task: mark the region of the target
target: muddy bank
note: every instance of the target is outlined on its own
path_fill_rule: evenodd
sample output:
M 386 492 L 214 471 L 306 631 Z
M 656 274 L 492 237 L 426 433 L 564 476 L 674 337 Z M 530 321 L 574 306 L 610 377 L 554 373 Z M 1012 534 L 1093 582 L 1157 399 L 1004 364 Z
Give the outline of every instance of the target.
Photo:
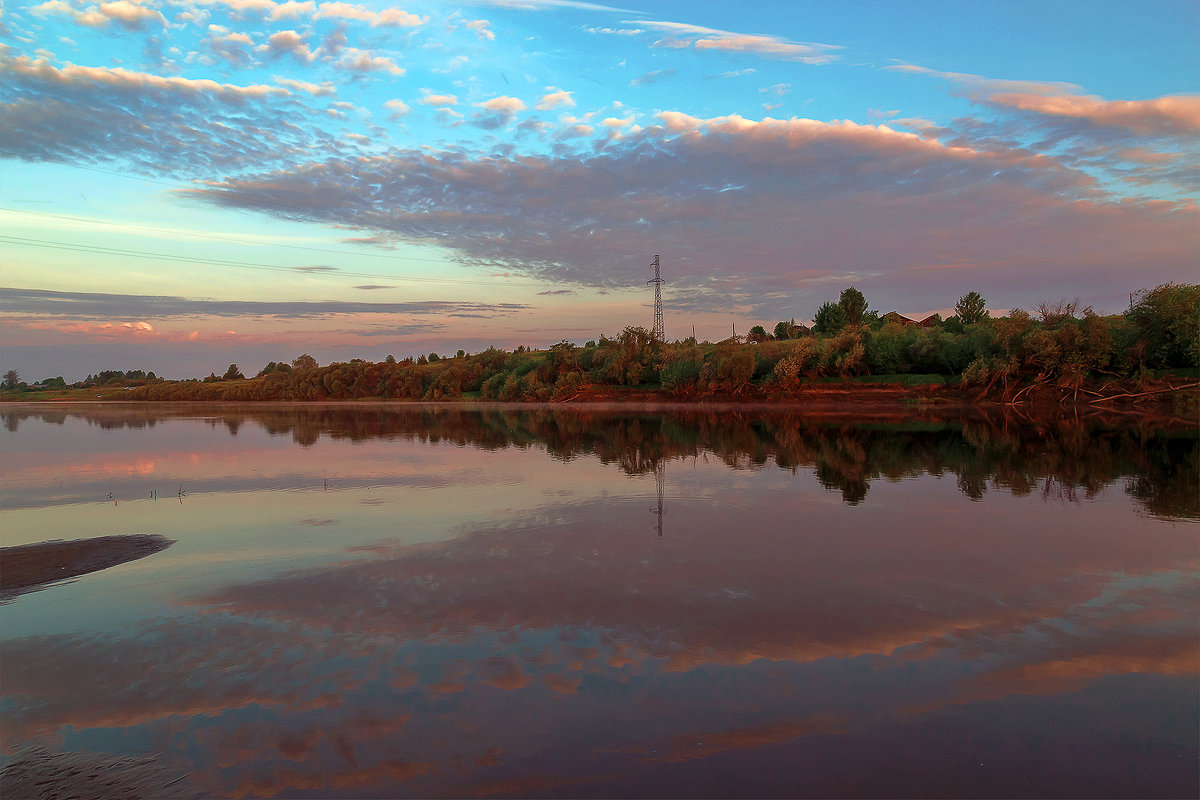
M 71 541 L 53 541 L 0 548 L 0 602 L 7 602 L 21 594 L 39 589 L 53 583 L 104 569 L 151 555 L 169 547 L 174 541 L 157 534 L 130 534 Z

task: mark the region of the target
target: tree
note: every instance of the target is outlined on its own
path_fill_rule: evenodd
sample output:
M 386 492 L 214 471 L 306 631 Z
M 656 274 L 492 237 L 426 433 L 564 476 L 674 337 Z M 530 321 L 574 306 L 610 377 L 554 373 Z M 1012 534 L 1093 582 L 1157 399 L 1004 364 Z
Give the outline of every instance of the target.
M 230 365 L 222 377 L 222 380 L 237 380 L 244 379 L 244 375 L 238 368 L 235 363 Z
M 847 325 L 847 314 L 840 304 L 826 302 L 819 307 L 814 318 L 814 324 L 813 329 L 815 333 L 823 335 L 831 335 L 839 331 Z
M 1150 290 L 1142 290 L 1134 295 L 1132 307 L 1125 315 L 1137 331 L 1139 348 L 1145 355 L 1148 367 L 1200 366 L 1200 284 L 1185 284 L 1167 283 Z
M 750 342 L 765 342 L 769 338 L 764 327 L 760 325 L 756 325 L 751 328 L 747 337 Z
M 396 362 L 394 355 L 388 354 L 385 359 L 385 362 L 389 364 L 395 364 Z
M 307 354 L 302 354 L 292 361 L 292 367 L 297 370 L 309 370 L 316 369 L 319 365 L 316 359 Z
M 5 389 L 12 390 L 17 388 L 19 381 L 19 375 L 18 371 L 14 369 L 10 369 L 4 373 L 3 382 L 2 384 Z
M 959 320 L 963 326 L 978 323 L 989 316 L 984 299 L 976 291 L 970 291 L 959 299 L 955 306 L 955 310 Z
M 776 340 L 785 340 L 791 338 L 791 330 L 788 322 L 780 321 L 775 325 L 773 333 Z
M 838 303 L 845 313 L 846 324 L 856 326 L 862 324 L 868 312 L 868 306 L 864 296 L 860 291 L 853 287 L 849 287 L 842 291 Z
M 1034 309 L 1044 326 L 1050 328 L 1057 328 L 1065 322 L 1073 319 L 1080 306 L 1079 298 L 1069 301 L 1062 298 L 1054 303 L 1041 302 Z

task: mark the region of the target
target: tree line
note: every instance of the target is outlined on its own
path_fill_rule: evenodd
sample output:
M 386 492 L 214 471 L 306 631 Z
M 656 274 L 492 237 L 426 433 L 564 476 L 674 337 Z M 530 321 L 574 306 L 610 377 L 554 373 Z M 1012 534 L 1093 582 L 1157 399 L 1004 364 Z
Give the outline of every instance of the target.
M 659 341 L 644 327 L 630 326 L 614 337 L 601 336 L 581 347 L 564 341 L 543 350 L 489 348 L 481 353 L 440 356 L 436 353 L 375 363 L 359 359 L 322 366 L 308 353 L 289 361 L 269 362 L 250 379 L 234 364 L 201 380 L 163 381 L 146 374 L 106 372 L 91 377 L 111 385 L 132 386 L 126 397 L 143 400 L 298 400 L 385 399 L 539 401 L 567 401 L 599 388 L 656 390 L 678 399 L 746 394 L 786 398 L 819 381 L 891 378 L 900 383 L 953 384 L 984 397 L 1013 401 L 1038 386 L 1071 393 L 1077 399 L 1098 396 L 1127 381 L 1149 381 L 1164 370 L 1195 370 L 1200 364 L 1200 285 L 1169 283 L 1134 294 L 1129 311 L 1104 317 L 1074 301 L 1061 300 L 993 318 L 977 291 L 961 296 L 950 319 L 932 316 L 920 322 L 872 310 L 862 292 L 851 286 L 818 308 L 812 328 L 780 320 L 770 334 L 759 324 L 746 335 L 717 342 Z

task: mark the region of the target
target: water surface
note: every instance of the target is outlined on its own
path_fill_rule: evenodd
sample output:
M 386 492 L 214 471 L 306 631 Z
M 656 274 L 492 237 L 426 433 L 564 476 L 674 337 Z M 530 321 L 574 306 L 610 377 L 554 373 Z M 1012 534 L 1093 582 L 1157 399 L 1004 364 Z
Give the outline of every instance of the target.
M 806 417 L 800 410 L 732 408 L 674 410 L 434 406 L 212 407 L 4 407 L 0 435 L 0 545 L 150 532 L 176 541 L 168 550 L 17 598 L 0 607 L 0 753 L 40 740 L 56 750 L 132 754 L 160 753 L 194 793 L 239 797 L 622 796 L 1196 796 L 1200 657 L 1197 524 L 1200 447 L 1195 426 L 1143 419 L 993 416 L 945 419 L 933 411 L 861 418 Z

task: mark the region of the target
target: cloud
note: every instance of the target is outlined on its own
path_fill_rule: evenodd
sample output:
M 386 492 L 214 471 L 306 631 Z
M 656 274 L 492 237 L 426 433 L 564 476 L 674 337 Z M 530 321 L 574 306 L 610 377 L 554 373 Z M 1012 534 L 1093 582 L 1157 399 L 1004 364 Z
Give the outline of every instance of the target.
M 603 119 L 601 124 L 611 129 L 616 129 L 631 126 L 634 122 L 636 118 L 632 115 L 626 118 L 619 118 L 611 117 Z
M 210 35 L 204 42 L 215 56 L 223 59 L 234 67 L 243 68 L 251 66 L 253 60 L 246 48 L 253 46 L 253 40 L 246 34 L 239 32 L 231 32 L 218 25 L 209 25 Z
M 272 20 L 291 19 L 298 19 L 303 16 L 311 16 L 315 14 L 316 10 L 316 3 L 311 0 L 305 0 L 301 3 L 296 0 L 286 0 L 286 2 L 276 4 L 271 10 L 270 17 Z
M 424 17 L 404 11 L 398 8 L 388 8 L 381 12 L 376 12 L 362 5 L 343 2 L 324 2 L 319 4 L 317 13 L 313 19 L 337 19 L 368 22 L 372 27 L 414 27 L 422 25 L 428 21 L 428 16 Z
M 240 85 L 176 76 L 160 76 L 117 67 L 53 66 L 41 60 L 0 55 L 0 77 L 6 88 L 0 107 L 0 144 L 18 158 L 77 161 L 123 159 L 139 171 L 194 177 L 234 169 L 243 164 L 279 162 L 297 152 L 311 151 L 318 141 L 328 141 L 312 122 L 312 112 L 293 98 L 288 85 Z
M 343 161 L 327 161 L 214 184 L 189 194 L 220 205 L 267 209 L 280 202 L 280 213 L 403 239 L 438 242 L 470 259 L 503 264 L 535 276 L 599 287 L 640 284 L 644 280 L 629 253 L 668 253 L 673 292 L 691 291 L 691 302 L 758 303 L 765 297 L 790 298 L 822 290 L 832 274 L 888 294 L 899 305 L 946 293 L 951 274 L 956 282 L 954 298 L 974 287 L 999 306 L 1030 301 L 1014 288 L 1038 284 L 1047 295 L 1075 296 L 1084 284 L 1108 303 L 1135 288 L 1180 278 L 1195 267 L 1194 205 L 1113 202 L 1088 175 L 1031 152 L 971 149 L 880 126 L 797 119 L 696 118 L 679 112 L 662 112 L 656 123 L 590 156 L 576 152 L 514 160 L 451 150 L 434 156 L 417 150 Z M 1131 264 L 1138 266 L 1137 287 L 1128 282 Z M 562 135 L 591 135 L 580 128 Z
M 575 107 L 575 102 L 570 91 L 561 90 L 551 87 L 547 87 L 548 93 L 544 95 L 536 106 L 536 110 L 551 110 L 560 107 Z
M 277 84 L 288 89 L 307 93 L 314 96 L 329 96 L 336 93 L 336 87 L 332 82 L 326 81 L 319 85 L 287 78 L 275 77 L 274 79 Z
M 673 68 L 651 71 L 644 74 L 631 80 L 628 85 L 635 88 L 655 83 L 661 79 L 674 76 L 676 73 Z
M 1142 136 L 1194 136 L 1200 133 L 1200 95 L 1176 95 L 1147 100 L 1112 101 L 1081 93 L 1082 88 L 1074 84 L 992 79 L 965 73 L 943 72 L 908 64 L 889 66 L 893 70 L 934 76 L 954 83 L 972 99 L 998 106 L 1047 116 L 1087 121 L 1099 127 L 1118 127 Z
M 366 73 L 380 71 L 399 77 L 405 74 L 406 70 L 398 65 L 390 58 L 386 56 L 377 56 L 372 51 L 353 48 L 346 48 L 342 53 L 340 59 L 335 63 L 338 68 L 353 72 Z
M 944 72 L 909 64 L 891 65 L 891 70 L 935 77 L 954 84 L 954 94 L 961 95 L 999 115 L 999 120 L 962 118 L 941 129 L 927 122 L 923 127 L 935 136 L 987 147 L 1011 146 L 1014 142 L 1059 156 L 1063 162 L 1087 171 L 1099 179 L 1143 186 L 1157 185 L 1159 193 L 1181 190 L 1189 196 L 1200 190 L 1200 146 L 1200 95 L 1174 95 L 1145 100 L 1107 100 L 1087 94 L 1076 84 L 992 79 L 972 74 Z M 1135 157 L 1133 166 L 1125 161 L 1128 153 L 1156 153 L 1156 167 L 1148 168 L 1149 159 Z
M 810 64 L 826 64 L 839 58 L 829 51 L 841 49 L 838 45 L 794 42 L 772 35 L 738 33 L 688 24 L 664 21 L 641 20 L 628 23 L 668 34 L 670 38 L 655 42 L 654 46 L 679 49 L 691 47 L 696 50 L 707 50 L 746 53 L 774 59 L 790 60 Z
M 457 105 L 459 103 L 457 96 L 449 94 L 426 94 L 419 102 L 426 105 L 440 107 Z
M 494 130 L 506 127 L 512 122 L 516 113 L 526 109 L 524 102 L 517 98 L 508 96 L 499 96 L 475 105 L 488 113 L 479 113 L 474 115 L 472 124 L 486 130 Z
M 490 23 L 488 20 L 480 19 L 469 20 L 464 23 L 466 27 L 476 32 L 479 39 L 489 41 L 495 41 L 495 34 L 489 29 Z
M 583 27 L 585 31 L 594 34 L 628 36 L 635 36 L 645 33 L 645 30 L 641 28 L 622 28 L 600 27 Z
M 507 115 L 511 115 L 526 109 L 526 105 L 518 98 L 507 96 L 499 96 L 483 102 L 475 104 L 480 108 L 501 113 Z
M 704 76 L 706 80 L 713 79 L 727 79 L 745 76 L 756 73 L 758 71 L 754 68 L 745 68 L 740 70 L 728 71 L 713 75 Z
M 390 111 L 389 117 L 394 120 L 397 120 L 411 112 L 411 108 L 404 102 L 398 99 L 392 99 L 384 102 L 384 107 Z
M 63 0 L 48 0 L 30 9 L 32 13 L 38 16 L 60 14 L 70 17 L 75 23 L 88 27 L 104 27 L 114 22 L 129 30 L 142 30 L 148 21 L 164 27 L 169 25 L 161 12 L 154 8 L 125 0 L 114 0 L 80 9 Z
M 1144 136 L 1195 136 L 1200 133 L 1200 96 L 1175 95 L 1140 101 L 1106 101 L 1093 96 L 1049 96 L 1041 94 L 1012 92 L 992 95 L 987 99 L 994 104 L 1054 117 L 1084 120 L 1100 127 L 1119 127 Z
M 208 79 L 191 79 L 175 76 L 163 76 L 133 71 L 120 67 L 90 67 L 68 64 L 59 69 L 40 59 L 31 59 L 26 56 L 4 56 L 0 57 L 0 72 L 17 81 L 35 81 L 45 84 L 74 89 L 87 88 L 115 91 L 134 89 L 152 89 L 180 95 L 210 95 L 226 101 L 239 101 L 249 98 L 260 98 L 272 95 L 287 95 L 287 89 L 258 84 L 246 86 L 219 83 Z
M 342 315 L 383 314 L 436 315 L 467 313 L 489 316 L 509 314 L 529 308 L 525 303 L 482 303 L 462 301 L 423 301 L 388 303 L 367 303 L 347 301 L 234 301 L 195 299 L 175 296 L 159 296 L 50 291 L 18 288 L 4 288 L 0 294 L 0 310 L 7 314 L 33 316 L 45 320 L 93 322 L 97 320 L 161 319 L 204 316 L 219 317 L 320 318 Z M 362 286 L 357 288 L 391 288 Z
M 549 290 L 536 293 L 540 296 L 572 295 L 576 294 L 575 290 L 563 289 L 556 290 Z
M 270 35 L 266 44 L 259 46 L 259 50 L 268 51 L 275 55 L 289 53 L 303 63 L 311 63 L 316 57 L 302 35 L 292 30 L 276 31 Z

